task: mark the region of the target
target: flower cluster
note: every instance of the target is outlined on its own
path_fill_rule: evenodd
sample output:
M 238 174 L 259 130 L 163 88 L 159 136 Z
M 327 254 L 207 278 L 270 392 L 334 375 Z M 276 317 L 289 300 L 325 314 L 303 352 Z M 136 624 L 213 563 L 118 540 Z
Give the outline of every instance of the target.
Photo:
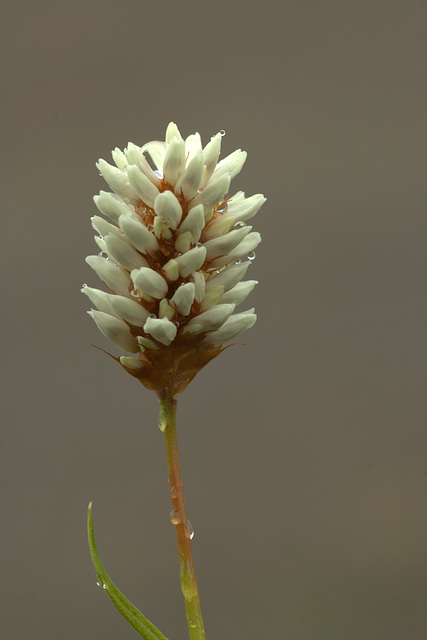
M 131 142 L 123 152 L 117 148 L 112 153 L 115 167 L 100 158 L 96 166 L 114 193 L 102 191 L 94 199 L 97 207 L 111 222 L 99 216 L 92 217 L 92 225 L 98 234 L 95 238 L 101 253 L 85 259 L 109 289 L 109 293 L 85 285 L 82 289 L 96 308 L 89 313 L 102 333 L 122 349 L 139 357 L 122 356 L 118 360 L 124 369 L 139 379 L 147 387 L 157 391 L 171 386 L 178 394 L 202 367 L 220 352 L 223 344 L 254 324 L 257 319 L 253 309 L 234 314 L 236 306 L 246 298 L 257 282 L 252 280 L 242 282 L 261 237 L 245 222 L 256 214 L 265 200 L 261 194 L 246 198 L 243 192 L 227 197 L 231 180 L 240 172 L 247 155 L 240 149 L 218 162 L 223 132 L 217 133 L 203 149 L 199 133 L 183 139 L 176 125 L 169 123 L 164 141 L 151 141 L 140 148 Z

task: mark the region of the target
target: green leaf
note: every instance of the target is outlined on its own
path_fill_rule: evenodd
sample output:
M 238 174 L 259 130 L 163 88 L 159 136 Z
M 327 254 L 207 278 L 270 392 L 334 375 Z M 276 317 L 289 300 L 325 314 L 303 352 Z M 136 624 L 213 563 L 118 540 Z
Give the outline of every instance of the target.
M 109 577 L 98 555 L 94 535 L 92 512 L 92 503 L 90 503 L 88 509 L 88 537 L 90 550 L 92 561 L 96 571 L 97 582 L 107 593 L 113 603 L 120 613 L 139 634 L 145 640 L 168 640 L 135 606 L 130 603 L 127 599 L 113 583 Z

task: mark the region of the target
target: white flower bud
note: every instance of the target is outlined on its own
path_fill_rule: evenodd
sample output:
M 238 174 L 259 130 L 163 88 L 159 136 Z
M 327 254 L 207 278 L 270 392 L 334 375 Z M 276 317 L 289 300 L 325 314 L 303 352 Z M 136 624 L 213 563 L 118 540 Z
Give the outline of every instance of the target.
M 232 218 L 225 219 L 221 217 L 217 221 L 207 227 L 203 232 L 203 240 L 205 243 L 209 240 L 222 236 L 229 232 L 234 224 L 235 220 Z
M 228 318 L 224 324 L 217 330 L 211 333 L 208 333 L 205 339 L 206 343 L 217 345 L 221 345 L 225 342 L 235 337 L 242 332 L 252 327 L 255 323 L 257 317 L 252 308 L 251 310 L 237 314 L 235 314 Z
M 174 187 L 185 168 L 185 144 L 182 138 L 173 137 L 168 147 L 164 162 L 164 175 L 167 183 Z
M 183 315 L 187 315 L 190 313 L 192 304 L 193 304 L 195 296 L 195 286 L 193 282 L 188 282 L 178 287 L 176 291 L 171 299 L 171 303 L 174 304 L 179 314 Z
M 143 362 L 137 358 L 126 356 L 121 356 L 120 359 L 120 363 L 127 368 L 133 370 L 139 370 L 143 368 L 145 366 Z
M 199 239 L 205 224 L 204 213 L 204 208 L 202 204 L 200 204 L 189 211 L 184 221 L 180 225 L 178 229 L 178 234 L 181 234 L 190 231 L 192 235 L 194 243 L 197 243 Z
M 140 221 L 133 218 L 128 215 L 123 215 L 119 217 L 119 223 L 120 227 L 123 231 L 128 239 L 137 249 L 143 253 L 147 252 L 154 253 L 159 250 L 159 247 L 157 239 L 153 233 Z
M 125 297 L 116 295 L 113 295 L 109 300 L 110 305 L 114 313 L 132 325 L 142 327 L 150 313 L 140 304 L 135 301 Z
M 104 239 L 107 247 L 108 254 L 112 256 L 117 263 L 129 271 L 144 266 L 148 266 L 147 261 L 125 240 L 112 234 L 108 234 Z
M 211 182 L 191 201 L 191 208 L 192 208 L 199 204 L 203 204 L 206 210 L 208 210 L 223 199 L 229 188 L 231 178 L 229 173 L 218 178 L 218 180 Z
M 154 206 L 154 202 L 159 192 L 156 186 L 140 170 L 136 165 L 129 165 L 127 171 L 129 183 L 140 198 L 147 206 L 152 207 Z
M 124 321 L 101 311 L 91 310 L 88 313 L 93 319 L 104 336 L 108 338 L 118 346 L 126 351 L 135 353 L 140 350 L 137 344 L 133 339 L 128 327 Z
M 93 197 L 94 201 L 99 211 L 109 218 L 116 224 L 121 214 L 131 213 L 135 210 L 125 203 L 119 195 L 103 191 L 101 190 L 99 194 Z
M 103 237 L 107 235 L 112 233 L 118 236 L 123 236 L 122 232 L 114 225 L 110 223 L 101 217 L 96 215 L 96 216 L 91 217 L 91 223 L 93 228 Z
M 212 175 L 217 164 L 221 148 L 222 137 L 220 132 L 213 137 L 203 150 L 203 161 L 206 168 L 206 172 L 204 178 L 204 185 L 209 181 Z
M 177 182 L 174 191 L 177 196 L 182 195 L 188 201 L 192 199 L 198 191 L 203 175 L 203 167 L 204 169 L 202 151 L 199 149 L 188 163 L 186 168 Z
M 96 164 L 98 169 L 106 181 L 115 193 L 124 198 L 129 200 L 133 203 L 138 201 L 138 196 L 129 184 L 129 181 L 125 173 L 116 167 L 114 167 L 101 158 Z
M 157 299 L 161 299 L 167 294 L 168 286 L 166 282 L 160 274 L 148 267 L 142 267 L 142 268 L 133 270 L 131 273 L 131 278 L 137 288 L 151 296 Z
M 163 271 L 167 279 L 172 282 L 178 280 L 179 276 L 179 266 L 177 260 L 173 259 L 170 259 L 163 267 Z
M 127 165 L 128 164 L 127 159 L 124 153 L 117 147 L 112 151 L 112 154 L 113 160 L 118 168 L 122 171 Z
M 187 327 L 197 323 L 202 325 L 204 331 L 218 329 L 227 319 L 233 312 L 235 308 L 235 304 L 217 304 L 206 311 L 196 316 L 188 322 Z
M 233 303 L 237 305 L 244 301 L 258 283 L 256 280 L 250 280 L 248 281 L 240 282 L 234 287 L 225 293 L 222 297 L 220 302 L 227 303 Z
M 178 140 L 182 139 L 180 132 L 176 124 L 172 122 L 170 122 L 166 130 L 165 140 L 167 144 L 171 144 L 173 138 L 177 138 Z
M 179 235 L 178 235 L 175 241 L 175 250 L 180 253 L 185 253 L 190 250 L 191 247 L 194 243 L 192 233 L 188 231 Z
M 222 256 L 230 254 L 231 250 L 235 248 L 251 230 L 251 227 L 244 227 L 231 231 L 225 235 L 217 237 L 205 242 L 203 246 L 206 248 L 207 252 L 206 256 L 208 260 L 212 259 L 218 256 Z
M 165 219 L 168 225 L 171 229 L 175 230 L 181 221 L 182 213 L 182 209 L 178 200 L 171 191 L 166 191 L 157 195 L 154 205 L 155 214 Z
M 206 257 L 206 251 L 205 247 L 201 246 L 202 247 L 195 247 L 186 253 L 176 258 L 176 260 L 178 263 L 179 272 L 180 276 L 184 278 L 189 276 L 193 272 L 198 270 L 202 266 L 205 261 Z
M 129 285 L 131 284 L 129 276 L 123 272 L 120 268 L 111 261 L 101 256 L 87 256 L 86 261 L 111 290 L 118 294 L 122 295 L 129 296 Z
M 204 276 L 201 271 L 197 271 L 191 274 L 191 279 L 195 285 L 195 300 L 200 303 L 201 303 L 205 295 L 206 285 Z
M 206 286 L 207 290 L 219 285 L 223 286 L 225 291 L 227 291 L 235 286 L 244 276 L 251 262 L 247 261 L 239 264 L 232 264 L 218 274 L 210 278 L 207 282 Z
M 242 168 L 247 156 L 247 152 L 239 150 L 235 151 L 231 154 L 222 160 L 217 164 L 214 172 L 212 178 L 214 180 L 221 176 L 226 174 L 230 174 L 232 179 L 240 172 Z
M 87 286 L 82 286 L 81 292 L 88 296 L 92 303 L 96 306 L 98 310 L 115 316 L 120 317 L 112 308 L 110 304 L 110 300 L 116 296 L 114 294 L 110 294 L 104 291 L 92 288 Z
M 166 317 L 167 319 L 171 320 L 171 319 L 175 314 L 175 308 L 170 305 L 169 301 L 165 298 L 164 298 L 160 301 L 159 306 L 159 317 L 162 318 Z
M 186 138 L 185 143 L 185 153 L 187 165 L 188 166 L 193 158 L 195 156 L 202 150 L 202 146 L 200 134 L 196 132 L 196 133 L 190 135 Z
M 224 218 L 233 217 L 235 222 L 245 221 L 255 216 L 260 208 L 267 199 L 261 194 L 254 195 L 248 198 L 240 197 L 237 194 L 228 201 L 227 211 L 223 215 Z
M 138 336 L 137 340 L 141 350 L 143 351 L 146 349 L 159 350 L 160 348 L 155 342 L 143 336 Z
M 149 164 L 146 157 L 142 153 L 141 149 L 132 143 L 128 143 L 128 147 L 125 151 L 125 154 L 130 165 L 135 164 L 146 177 L 159 189 L 161 185 L 159 176 L 155 174 L 153 168 Z
M 177 332 L 177 328 L 174 323 L 173 323 L 165 317 L 163 318 L 153 318 L 149 317 L 144 325 L 144 331 L 163 344 L 168 346 L 174 339 Z
M 211 266 L 220 267 L 224 266 L 237 259 L 248 256 L 258 245 L 261 241 L 261 235 L 257 232 L 251 232 L 233 249 L 226 255 L 214 260 L 211 264 Z

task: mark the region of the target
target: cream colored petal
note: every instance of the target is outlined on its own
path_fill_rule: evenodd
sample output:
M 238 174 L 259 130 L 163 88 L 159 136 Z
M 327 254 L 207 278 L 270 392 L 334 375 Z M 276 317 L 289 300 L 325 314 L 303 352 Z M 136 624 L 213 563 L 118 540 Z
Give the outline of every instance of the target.
M 181 195 L 188 201 L 192 199 L 195 196 L 199 189 L 203 174 L 203 160 L 202 151 L 198 150 L 187 164 L 186 168 L 177 182 L 174 191 L 177 196 Z
M 217 164 L 221 148 L 222 135 L 219 133 L 212 137 L 210 141 L 203 150 L 203 161 L 206 168 L 206 172 L 204 178 L 204 187 L 210 179 Z
M 231 177 L 230 175 L 223 175 L 217 180 L 208 183 L 208 185 L 190 202 L 191 208 L 203 203 L 205 210 L 208 210 L 221 201 L 222 201 L 229 188 Z
M 117 317 L 120 317 L 112 308 L 110 304 L 110 300 L 116 296 L 107 292 L 89 287 L 85 285 L 81 288 L 81 292 L 88 296 L 92 303 L 96 306 L 98 310 Z
M 165 140 L 167 144 L 170 144 L 173 138 L 182 139 L 180 132 L 176 124 L 172 122 L 170 122 L 166 130 L 166 133 Z
M 176 325 L 166 318 L 153 318 L 149 317 L 144 325 L 144 331 L 163 344 L 167 346 L 173 341 L 176 335 L 177 331 Z
M 154 203 L 154 210 L 157 215 L 165 219 L 168 225 L 171 229 L 175 230 L 181 221 L 182 213 L 182 208 L 178 200 L 172 192 L 168 190 L 158 195 Z
M 157 299 L 160 299 L 166 296 L 168 289 L 168 285 L 162 276 L 155 271 L 147 267 L 142 267 L 131 272 L 131 278 L 137 288 L 151 296 Z
M 146 259 L 125 240 L 112 234 L 108 234 L 104 239 L 107 247 L 108 254 L 112 256 L 116 262 L 127 270 L 131 271 L 140 267 L 148 267 L 148 263 Z
M 258 283 L 256 280 L 250 280 L 248 281 L 240 282 L 234 287 L 224 294 L 221 299 L 221 303 L 233 303 L 237 305 L 244 301 Z
M 204 215 L 204 208 L 202 204 L 200 204 L 189 211 L 185 219 L 179 226 L 177 231 L 179 235 L 180 234 L 190 231 L 192 235 L 194 243 L 197 243 L 199 239 L 205 224 Z
M 143 202 L 150 207 L 153 207 L 155 200 L 159 193 L 158 189 L 136 165 L 129 165 L 127 169 L 127 175 L 131 186 Z
M 179 314 L 183 315 L 187 315 L 190 313 L 192 304 L 193 304 L 195 296 L 195 287 L 194 283 L 190 282 L 180 285 L 171 299 L 171 303 L 175 305 L 177 310 Z
M 129 296 L 129 286 L 131 283 L 129 276 L 110 260 L 107 259 L 101 256 L 87 256 L 86 261 L 94 270 L 100 278 L 114 292 L 121 295 Z
M 222 160 L 217 164 L 214 172 L 212 178 L 214 180 L 221 176 L 226 174 L 230 174 L 232 179 L 240 172 L 242 168 L 247 156 L 247 152 L 239 150 L 235 151 L 231 154 Z
M 189 327 L 193 324 L 199 324 L 203 327 L 202 331 L 208 331 L 218 329 L 227 319 L 233 312 L 235 308 L 235 304 L 218 304 L 196 316 L 189 321 L 187 325 Z
M 88 312 L 88 313 L 93 319 L 104 336 L 113 342 L 122 349 L 129 352 L 134 353 L 139 351 L 139 347 L 132 337 L 132 336 L 128 327 L 124 321 L 101 311 L 93 310 Z
M 237 264 L 233 264 L 224 269 L 220 273 L 210 277 L 206 284 L 207 290 L 219 285 L 223 286 L 225 291 L 227 291 L 235 286 L 245 275 L 248 268 L 251 263 L 247 261 Z
M 250 231 L 251 227 L 243 227 L 238 229 L 231 231 L 224 235 L 205 242 L 203 246 L 206 248 L 207 252 L 206 257 L 208 261 L 219 256 L 228 255 L 244 238 Z
M 130 184 L 127 175 L 122 171 L 116 167 L 114 167 L 101 158 L 96 164 L 98 169 L 113 191 L 118 195 L 134 203 L 137 203 L 139 199 L 136 193 Z
M 192 249 L 186 253 L 176 258 L 177 263 L 178 261 L 179 272 L 180 276 L 184 278 L 189 276 L 193 272 L 198 270 L 202 266 L 205 261 L 206 257 L 206 248 L 202 247 L 196 247 Z
M 131 299 L 122 296 L 114 295 L 109 301 L 110 305 L 115 314 L 131 324 L 135 326 L 142 327 L 149 315 L 149 313 L 142 305 Z
M 236 199 L 235 196 L 229 200 L 227 210 L 223 216 L 224 218 L 233 217 L 236 222 L 241 221 L 245 221 L 255 216 L 266 200 L 266 198 L 261 194 L 257 194 L 247 198 L 240 198 Z
M 257 317 L 252 308 L 251 310 L 230 316 L 222 326 L 217 330 L 207 335 L 204 341 L 207 343 L 217 345 L 221 345 L 227 341 L 234 338 L 244 331 L 250 328 L 255 324 Z
M 128 215 L 120 216 L 119 221 L 120 228 L 121 228 L 130 242 L 140 251 L 144 253 L 146 252 L 153 253 L 159 250 L 159 247 L 157 239 L 151 231 L 140 221 L 133 218 Z
M 108 192 L 100 191 L 99 195 L 94 196 L 94 201 L 99 211 L 109 218 L 115 223 L 117 223 L 120 215 L 133 212 L 134 208 L 125 203 L 119 195 Z
M 175 188 L 176 183 L 185 169 L 185 144 L 183 140 L 174 137 L 171 141 L 168 147 L 164 163 L 164 174 L 166 182 Z

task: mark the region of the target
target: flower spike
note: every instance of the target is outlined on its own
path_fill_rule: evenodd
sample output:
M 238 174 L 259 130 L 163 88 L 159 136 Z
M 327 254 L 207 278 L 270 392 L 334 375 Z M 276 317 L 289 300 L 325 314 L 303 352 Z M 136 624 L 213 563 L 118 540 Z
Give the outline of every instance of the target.
M 222 132 L 217 134 L 203 147 L 198 132 L 183 139 L 177 126 L 169 123 L 164 141 L 151 141 L 140 147 L 130 142 L 124 152 L 117 148 L 112 153 L 114 166 L 101 159 L 96 165 L 114 193 L 102 191 L 94 198 L 97 208 L 108 220 L 96 215 L 92 220 L 101 254 L 87 257 L 87 261 L 107 287 L 108 292 L 86 287 L 82 290 L 97 308 L 89 313 L 103 334 L 128 353 L 138 354 L 136 358 L 123 355 L 117 359 L 123 368 L 148 388 L 160 392 L 167 388 L 175 395 L 181 392 L 201 368 L 222 351 L 225 343 L 253 325 L 257 319 L 253 309 L 235 314 L 235 307 L 243 301 L 257 284 L 256 280 L 242 281 L 261 237 L 244 222 L 254 216 L 266 199 L 260 194 L 246 198 L 242 192 L 227 197 L 231 181 L 240 171 L 246 159 L 246 152 L 237 150 L 219 162 Z

